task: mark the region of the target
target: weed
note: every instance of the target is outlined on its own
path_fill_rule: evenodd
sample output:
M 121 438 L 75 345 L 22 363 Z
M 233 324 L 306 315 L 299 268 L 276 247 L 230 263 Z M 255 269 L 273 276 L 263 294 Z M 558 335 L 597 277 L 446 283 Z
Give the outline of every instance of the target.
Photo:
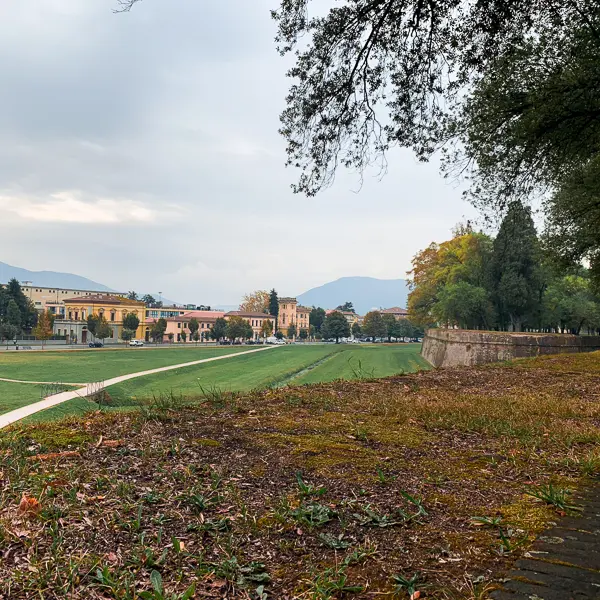
M 300 495 L 304 497 L 309 496 L 321 496 L 325 494 L 327 490 L 324 486 L 317 487 L 304 481 L 302 477 L 302 472 L 297 472 L 296 477 L 297 481 L 300 492 Z
M 171 594 L 167 594 L 164 589 L 161 575 L 158 571 L 154 570 L 151 573 L 150 578 L 152 586 L 152 591 L 144 591 L 139 594 L 139 598 L 142 600 L 190 600 L 195 593 L 195 584 L 193 584 L 184 592 L 180 594 L 175 593 Z
M 290 515 L 300 523 L 310 527 L 319 527 L 324 525 L 333 519 L 336 515 L 335 511 L 324 505 L 316 503 L 311 504 L 303 504 L 296 509 L 290 512 Z
M 536 488 L 525 491 L 526 494 L 555 507 L 560 511 L 566 512 L 571 511 L 580 511 L 583 509 L 572 504 L 568 501 L 567 496 L 571 493 L 569 490 L 561 488 L 556 488 L 550 483 L 546 485 L 541 485 Z
M 478 525 L 483 525 L 497 528 L 501 527 L 502 517 L 491 517 L 471 516 L 471 521 Z
M 395 593 L 405 592 L 412 598 L 418 590 L 418 586 L 423 587 L 424 580 L 418 572 L 407 578 L 401 575 L 394 575 L 392 579 L 395 585 Z
M 348 585 L 348 577 L 346 572 L 347 564 L 335 567 L 329 568 L 316 575 L 310 583 L 309 587 L 310 597 L 314 600 L 328 600 L 335 597 L 340 594 L 351 593 L 361 593 L 365 588 L 361 585 Z
M 368 370 L 365 368 L 363 368 L 362 362 L 359 358 L 357 366 L 355 366 L 352 363 L 352 357 L 347 361 L 352 374 L 354 379 L 361 380 L 375 379 L 375 368 Z
M 399 519 L 389 515 L 379 513 L 372 509 L 370 504 L 362 507 L 363 514 L 355 513 L 353 515 L 360 525 L 383 528 L 396 526 L 402 524 L 405 520 L 404 515 Z

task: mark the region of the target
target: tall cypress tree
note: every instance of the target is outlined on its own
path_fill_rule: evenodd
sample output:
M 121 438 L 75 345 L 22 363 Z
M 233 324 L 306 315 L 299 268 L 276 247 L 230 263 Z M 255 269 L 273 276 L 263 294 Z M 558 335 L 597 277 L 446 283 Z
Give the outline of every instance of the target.
M 278 295 L 275 289 L 272 289 L 269 296 L 269 314 L 275 317 L 275 328 L 277 331 L 278 327 L 279 303 Z
M 510 327 L 513 331 L 521 331 L 524 325 L 537 327 L 538 323 L 543 283 L 540 265 L 541 257 L 539 243 L 530 208 L 524 206 L 519 200 L 510 204 L 495 240 L 490 268 L 491 287 L 501 328 L 506 329 Z

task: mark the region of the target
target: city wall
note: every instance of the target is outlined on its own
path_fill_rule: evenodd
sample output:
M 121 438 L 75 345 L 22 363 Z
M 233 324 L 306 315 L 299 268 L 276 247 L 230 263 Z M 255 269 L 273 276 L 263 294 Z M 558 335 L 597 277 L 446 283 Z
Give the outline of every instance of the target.
M 550 354 L 585 352 L 600 350 L 600 336 L 580 336 L 565 334 L 512 333 L 502 332 L 446 329 L 429 329 L 426 334 L 421 352 L 423 357 L 435 367 L 471 366 L 528 357 Z

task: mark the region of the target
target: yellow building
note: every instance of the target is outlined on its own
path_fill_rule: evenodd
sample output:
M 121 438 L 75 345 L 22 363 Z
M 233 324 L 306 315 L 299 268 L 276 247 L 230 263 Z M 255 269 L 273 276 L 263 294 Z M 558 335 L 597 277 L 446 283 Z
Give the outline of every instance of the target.
M 285 335 L 288 328 L 293 324 L 296 328 L 297 334 L 304 328 L 308 333 L 310 324 L 309 320 L 311 309 L 298 305 L 296 298 L 286 297 L 279 298 L 279 306 L 278 327 Z
M 122 323 L 125 316 L 130 313 L 138 317 L 140 324 L 134 336 L 138 339 L 142 339 L 144 335 L 145 313 L 145 304 L 140 301 L 131 300 L 122 296 L 104 293 L 63 299 L 64 309 L 64 315 L 56 318 L 54 324 L 54 334 L 67 336 L 68 342 L 86 344 L 94 338 L 87 328 L 87 319 L 89 315 L 103 315 L 111 330 L 111 335 L 106 341 L 111 344 L 119 341 L 123 327 Z

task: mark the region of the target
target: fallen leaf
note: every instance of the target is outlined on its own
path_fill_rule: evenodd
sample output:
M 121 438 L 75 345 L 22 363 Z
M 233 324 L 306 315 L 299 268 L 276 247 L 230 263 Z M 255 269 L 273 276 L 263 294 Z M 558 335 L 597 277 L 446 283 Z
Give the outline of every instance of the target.
M 41 507 L 37 499 L 23 494 L 18 508 L 18 512 L 30 516 L 34 516 L 38 514 L 41 509 Z

